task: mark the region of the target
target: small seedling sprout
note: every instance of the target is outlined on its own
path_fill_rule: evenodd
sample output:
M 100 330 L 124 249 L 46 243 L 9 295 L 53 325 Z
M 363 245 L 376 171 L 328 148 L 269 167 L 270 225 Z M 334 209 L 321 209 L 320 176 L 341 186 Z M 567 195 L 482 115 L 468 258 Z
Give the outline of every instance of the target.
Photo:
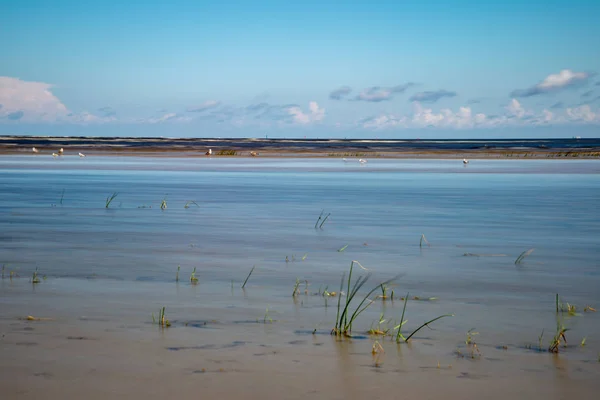
M 197 284 L 198 282 L 198 278 L 195 276 L 196 272 L 196 268 L 195 266 L 191 274 L 190 278 L 190 282 L 193 284 Z

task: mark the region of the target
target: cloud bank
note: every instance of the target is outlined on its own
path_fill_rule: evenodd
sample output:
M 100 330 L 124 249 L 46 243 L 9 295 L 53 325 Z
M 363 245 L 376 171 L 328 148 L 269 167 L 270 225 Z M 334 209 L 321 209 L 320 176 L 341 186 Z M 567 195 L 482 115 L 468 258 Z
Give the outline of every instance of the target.
M 454 97 L 458 94 L 455 91 L 439 90 L 437 91 L 427 91 L 416 93 L 408 99 L 411 101 L 416 102 L 434 103 L 441 99 L 445 97 Z
M 591 76 L 591 74 L 586 72 L 574 72 L 568 69 L 564 69 L 557 74 L 548 75 L 544 80 L 528 88 L 513 90 L 510 94 L 511 97 L 523 98 L 528 97 L 558 92 L 587 82 Z
M 475 113 L 469 106 L 461 107 L 456 111 L 446 108 L 436 111 L 430 108 L 424 107 L 421 103 L 415 102 L 412 113 L 403 115 L 383 114 L 360 119 L 356 124 L 360 127 L 371 129 L 412 128 L 439 128 L 462 129 L 482 128 L 540 126 L 572 123 L 579 124 L 600 123 L 600 111 L 595 111 L 588 105 L 567 108 L 560 112 L 554 112 L 547 109 L 537 112 L 526 108 L 516 99 L 512 99 L 504 108 L 504 113 L 500 115 L 487 115 L 483 113 Z

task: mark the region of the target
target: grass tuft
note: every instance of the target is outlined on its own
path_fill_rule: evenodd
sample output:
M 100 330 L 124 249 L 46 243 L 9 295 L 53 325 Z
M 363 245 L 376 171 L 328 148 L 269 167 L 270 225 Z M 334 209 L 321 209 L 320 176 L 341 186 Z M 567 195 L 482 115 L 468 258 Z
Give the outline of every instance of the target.
M 190 204 L 196 205 L 198 207 L 200 206 L 194 201 L 187 201 L 185 205 L 184 206 L 185 210 L 186 209 L 190 207 Z
M 118 195 L 117 191 L 116 193 L 115 191 L 114 193 L 106 198 L 106 201 L 105 208 L 109 208 L 109 207 L 111 203 Z
M 36 269 L 33 273 L 32 277 L 32 281 L 30 281 L 34 284 L 37 284 L 41 282 L 41 281 L 38 275 L 38 268 L 36 268 Z
M 165 312 L 165 308 L 164 306 L 159 310 L 158 321 L 158 325 L 162 327 L 170 327 L 171 325 L 170 321 L 166 318 Z M 153 313 L 152 315 L 153 323 L 156 323 L 156 320 Z
M 190 278 L 190 282 L 194 285 L 198 283 L 198 278 L 195 276 L 196 272 L 196 268 L 195 266 L 191 274 Z
M 519 256 L 515 261 L 515 265 L 517 265 L 521 263 L 524 258 L 528 256 L 536 249 L 533 248 L 531 248 L 521 253 Z
M 335 325 L 331 332 L 332 335 L 350 337 L 352 332 L 352 326 L 357 317 L 375 301 L 368 298 L 383 285 L 386 285 L 400 277 L 398 276 L 379 284 L 369 291 L 352 311 L 352 302 L 357 294 L 370 277 L 370 272 L 365 276 L 361 276 L 352 284 L 352 276 L 354 265 L 356 264 L 363 269 L 367 270 L 354 259 L 351 263 L 347 283 L 347 289 L 345 303 L 342 309 L 341 294 L 344 286 L 345 274 L 342 275 L 340 286 L 340 296 L 338 296 L 338 304 Z

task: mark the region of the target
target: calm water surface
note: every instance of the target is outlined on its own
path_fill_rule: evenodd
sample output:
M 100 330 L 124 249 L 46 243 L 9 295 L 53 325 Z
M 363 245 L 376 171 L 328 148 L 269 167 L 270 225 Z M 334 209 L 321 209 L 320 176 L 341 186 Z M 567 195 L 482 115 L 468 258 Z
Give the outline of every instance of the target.
M 93 315 L 146 323 L 151 312 L 166 304 L 175 319 L 198 318 L 234 323 L 263 318 L 266 306 L 281 323 L 277 327 L 293 336 L 305 330 L 332 329 L 336 303 L 311 294 L 323 287 L 337 291 L 341 275 L 355 259 L 374 274 L 367 286 L 402 273 L 394 288 L 396 296 L 406 294 L 439 298 L 431 302 L 409 302 L 410 327 L 441 313 L 454 313 L 457 317 L 445 320 L 424 335 L 460 344 L 467 329 L 475 326 L 489 344 L 534 342 L 542 328 L 551 333 L 555 329 L 554 296 L 557 292 L 581 309 L 586 305 L 600 306 L 600 161 L 477 160 L 464 167 L 459 160 L 371 160 L 364 166 L 353 160 L 294 160 L 104 157 L 41 157 L 7 156 L 0 158 L 0 263 L 20 274 L 21 279 L 0 281 L 0 302 L 14 306 L 26 304 L 56 313 Z M 593 313 L 565 319 L 576 341 L 600 331 L 599 318 Z M 383 311 L 392 319 L 400 317 L 402 303 L 376 302 L 361 318 L 358 329 L 365 331 Z M 309 283 L 308 291 L 293 302 L 291 295 L 296 278 Z M 27 279 L 36 267 L 49 278 L 32 289 Z M 519 265 L 513 264 L 518 255 L 531 247 L 536 250 Z M 330 216 L 320 230 L 313 227 L 321 211 Z M 239 287 L 254 264 L 256 269 L 243 293 Z M 189 274 L 195 266 L 200 285 L 189 285 Z M 109 209 L 105 208 L 105 198 L 114 192 L 119 192 Z M 181 282 L 175 284 L 176 266 L 181 266 Z M 432 246 L 418 246 L 423 233 Z M 600 347 L 590 339 L 591 353 Z M 164 198 L 168 209 L 159 209 Z

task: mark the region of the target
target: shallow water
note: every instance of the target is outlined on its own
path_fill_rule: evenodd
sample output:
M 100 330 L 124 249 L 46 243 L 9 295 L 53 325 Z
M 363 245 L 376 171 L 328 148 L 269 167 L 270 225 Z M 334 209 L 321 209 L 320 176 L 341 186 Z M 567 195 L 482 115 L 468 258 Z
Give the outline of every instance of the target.
M 40 356 L 19 337 L 26 322 L 15 322 L 17 317 L 32 315 L 55 318 L 59 323 L 39 321 L 36 342 L 55 349 L 51 337 L 75 336 L 80 330 L 100 341 L 110 340 L 117 354 L 131 343 L 146 343 L 138 357 L 150 349 L 161 349 L 167 358 L 185 364 L 190 351 L 203 360 L 208 352 L 230 353 L 246 367 L 265 373 L 271 364 L 252 358 L 269 346 L 306 361 L 324 354 L 341 362 L 322 361 L 322 367 L 342 375 L 344 362 L 358 363 L 353 375 L 372 374 L 371 340 L 356 339 L 351 351 L 328 336 L 335 319 L 337 299 L 312 295 L 322 289 L 339 290 L 340 277 L 356 259 L 373 274 L 365 288 L 402 273 L 392 288 L 395 296 L 437 297 L 434 301 L 408 301 L 406 331 L 440 314 L 455 313 L 416 335 L 416 341 L 400 355 L 389 339 L 379 339 L 387 350 L 380 370 L 392 373 L 399 368 L 422 374 L 438 360 L 455 365 L 451 377 L 477 372 L 483 377 L 514 379 L 524 374 L 534 380 L 563 370 L 595 387 L 599 375 L 600 315 L 583 311 L 584 305 L 600 306 L 600 228 L 597 203 L 600 196 L 600 162 L 580 160 L 477 160 L 465 166 L 455 160 L 371 160 L 363 166 L 354 160 L 202 159 L 122 157 L 53 158 L 7 156 L 0 158 L 0 264 L 5 264 L 5 277 L 0 283 L 1 325 L 8 334 L 3 340 L 3 369 L 16 362 L 26 370 Z M 556 330 L 555 294 L 578 307 L 579 316 L 562 316 L 570 346 L 558 356 L 571 366 L 557 365 L 552 356 L 527 349 L 544 329 L 544 348 Z M 362 335 L 383 312 L 387 319 L 399 320 L 403 302 L 377 300 L 358 320 L 354 332 Z M 465 332 L 476 327 L 476 339 L 483 355 L 477 365 L 455 357 L 457 347 L 465 353 Z M 174 326 L 161 334 L 151 323 L 151 314 L 164 305 Z M 291 375 L 308 374 L 315 363 L 307 361 L 310 367 L 281 367 Z M 34 286 L 28 281 L 36 267 L 47 279 Z M 321 210 L 330 216 L 320 229 L 314 227 Z M 517 266 L 516 257 L 528 248 L 536 249 Z M 244 291 L 239 288 L 254 264 L 256 268 Z M 300 295 L 293 299 L 291 295 L 296 279 L 301 280 Z M 115 191 L 119 193 L 107 210 L 104 199 Z M 190 285 L 189 276 L 195 266 L 199 285 Z M 418 245 L 423 233 L 431 245 Z M 167 200 L 167 209 L 160 210 L 161 199 Z M 586 347 L 576 346 L 586 336 Z M 20 276 L 8 279 L 9 270 Z M 179 283 L 174 280 L 180 265 Z

